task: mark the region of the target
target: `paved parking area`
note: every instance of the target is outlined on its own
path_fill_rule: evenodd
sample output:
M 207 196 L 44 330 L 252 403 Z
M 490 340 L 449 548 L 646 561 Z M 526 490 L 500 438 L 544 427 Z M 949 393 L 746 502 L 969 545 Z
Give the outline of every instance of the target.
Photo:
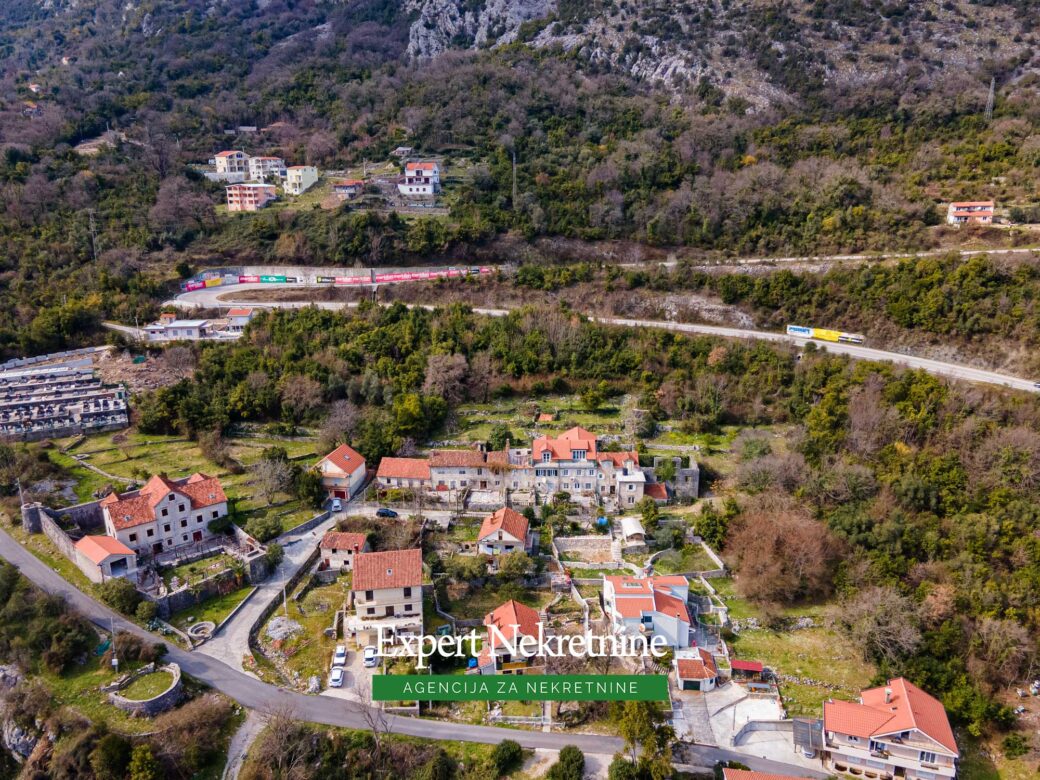
M 347 642 L 347 663 L 345 667 L 345 677 L 343 686 L 339 688 L 326 687 L 320 695 L 351 701 L 362 701 L 361 690 L 370 690 L 370 680 L 372 670 L 364 667 L 361 649 L 353 647 L 352 643 Z M 327 676 L 324 684 L 327 684 Z

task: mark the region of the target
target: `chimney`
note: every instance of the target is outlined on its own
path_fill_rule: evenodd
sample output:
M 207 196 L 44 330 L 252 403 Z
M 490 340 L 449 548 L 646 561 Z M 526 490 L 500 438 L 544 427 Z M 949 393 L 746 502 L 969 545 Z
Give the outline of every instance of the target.
M 885 687 L 885 703 L 887 704 L 891 703 L 892 691 L 891 687 Z

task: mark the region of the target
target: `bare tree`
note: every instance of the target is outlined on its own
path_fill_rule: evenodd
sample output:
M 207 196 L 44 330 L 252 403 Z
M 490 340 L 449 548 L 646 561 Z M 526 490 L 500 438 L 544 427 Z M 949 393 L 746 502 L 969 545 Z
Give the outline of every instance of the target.
M 845 628 L 863 649 L 866 657 L 893 662 L 910 654 L 920 645 L 919 613 L 916 604 L 893 587 L 876 585 L 863 588 L 850 598 L 844 600 L 834 612 L 833 620 Z
M 182 346 L 173 346 L 166 349 L 163 354 L 163 361 L 168 368 L 179 376 L 188 376 L 193 372 L 196 366 L 196 359 L 194 351 L 190 347 Z
M 463 399 L 465 387 L 465 379 L 468 371 L 468 367 L 465 357 L 459 353 L 452 355 L 430 355 L 428 359 L 423 391 L 427 395 L 441 396 L 451 407 Z
M 279 778 L 279 780 L 308 780 L 312 774 L 308 769 L 312 740 L 308 739 L 308 728 L 301 721 L 291 704 L 281 703 L 272 703 L 265 711 L 267 726 L 257 740 L 252 749 L 256 759 L 252 764 L 267 772 L 257 776 L 261 778 Z
M 850 450 L 861 455 L 871 455 L 887 444 L 896 436 L 898 424 L 898 414 L 895 409 L 886 403 L 882 395 L 883 381 L 878 375 L 873 374 L 867 380 L 864 385 L 851 393 L 848 406 L 848 433 L 847 442 Z
M 467 390 L 470 398 L 481 403 L 487 403 L 490 387 L 496 376 L 493 360 L 489 352 L 484 351 L 474 354 L 470 361 Z
M 356 433 L 362 417 L 360 407 L 348 400 L 340 400 L 333 404 L 329 414 L 322 426 L 319 435 L 323 448 L 331 450 L 336 446 L 352 439 Z
M 1015 620 L 985 617 L 978 622 L 971 637 L 968 669 L 976 680 L 985 680 L 995 686 L 1007 686 L 1020 678 L 1035 654 L 1035 643 L 1026 628 Z
M 306 415 L 315 410 L 322 402 L 322 386 L 315 380 L 302 375 L 292 375 L 282 380 L 280 392 L 282 404 L 293 416 L 297 420 L 303 419 Z
M 359 714 L 364 721 L 373 738 L 374 746 L 374 764 L 379 765 L 382 761 L 387 744 L 387 739 L 392 731 L 392 721 L 383 708 L 372 700 L 370 679 L 366 676 L 357 681 L 356 689 L 360 700 L 349 704 L 350 709 Z
M 276 459 L 262 459 L 252 467 L 253 483 L 257 490 L 257 494 L 265 503 L 269 503 L 272 498 L 278 493 L 287 493 L 291 487 L 292 479 L 292 469 L 289 463 L 284 460 Z

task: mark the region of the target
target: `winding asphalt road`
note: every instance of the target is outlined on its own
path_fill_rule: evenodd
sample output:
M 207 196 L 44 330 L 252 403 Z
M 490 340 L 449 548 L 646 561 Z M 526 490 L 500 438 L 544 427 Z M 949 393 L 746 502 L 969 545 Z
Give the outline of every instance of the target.
M 1032 380 L 962 364 L 951 363 L 858 345 L 833 343 L 792 336 L 785 333 L 698 324 L 593 316 L 589 318 L 603 324 L 625 327 L 637 327 L 663 329 L 682 333 L 711 335 L 725 338 L 759 340 L 791 344 L 803 349 L 809 342 L 832 353 L 846 355 L 855 359 L 894 363 L 951 379 L 1003 387 L 1037 393 L 1040 389 Z M 250 291 L 262 289 L 301 288 L 327 289 L 328 285 L 299 284 L 291 285 L 265 284 L 243 284 L 230 287 L 216 287 L 184 293 L 166 303 L 187 308 L 216 308 L 233 304 L 250 304 L 258 307 L 277 308 L 303 308 L 311 305 L 331 310 L 354 307 L 357 303 L 340 301 L 296 302 L 251 300 Z M 511 310 L 499 308 L 474 308 L 474 312 L 488 316 L 506 316 Z M 134 328 L 118 326 L 119 330 L 133 335 Z M 420 305 L 424 308 L 435 308 L 430 305 Z
M 183 671 L 201 680 L 247 707 L 261 712 L 289 707 L 297 719 L 329 725 L 367 730 L 370 726 L 359 709 L 361 705 L 330 697 L 305 695 L 264 683 L 204 654 L 189 651 L 167 642 L 168 658 L 180 665 Z M 464 741 L 493 744 L 512 738 L 525 747 L 558 750 L 567 745 L 575 745 L 586 753 L 611 755 L 624 748 L 621 739 L 608 736 L 529 731 L 396 716 L 388 716 L 389 729 L 395 733 L 436 740 Z M 68 603 L 101 628 L 128 631 L 151 641 L 158 639 L 79 590 L 49 568 L 7 533 L 0 529 L 0 555 L 43 590 L 64 597 Z M 685 760 L 712 767 L 717 761 L 739 761 L 759 771 L 818 778 L 828 777 L 826 773 L 719 748 L 691 744 L 685 748 Z

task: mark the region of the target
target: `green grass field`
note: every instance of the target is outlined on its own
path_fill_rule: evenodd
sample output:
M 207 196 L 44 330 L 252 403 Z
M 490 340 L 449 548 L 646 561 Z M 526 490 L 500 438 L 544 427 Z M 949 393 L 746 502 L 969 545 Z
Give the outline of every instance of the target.
M 118 692 L 124 698 L 137 701 L 151 699 L 167 690 L 172 684 L 174 679 L 172 674 L 164 670 L 159 670 L 138 678 Z
M 204 621 L 211 621 L 218 625 L 223 620 L 253 591 L 254 586 L 248 585 L 223 595 L 210 599 L 200 604 L 172 614 L 168 622 L 180 629 L 185 630 L 196 623 Z
M 541 611 L 551 600 L 552 594 L 547 591 L 518 590 L 513 588 L 500 588 L 490 584 L 482 588 L 471 592 L 465 596 L 446 605 L 442 602 L 442 609 L 457 619 L 480 619 L 511 598 Z
M 346 583 L 342 578 L 333 583 L 311 588 L 299 603 L 293 597 L 304 585 L 299 585 L 287 601 L 289 619 L 301 625 L 303 630 L 282 643 L 281 651 L 285 656 L 285 666 L 299 674 L 302 682 L 306 683 L 308 676 L 315 675 L 326 680 L 335 646 L 342 641 L 325 635 L 323 630 L 331 625 L 335 611 L 342 608 L 346 593 Z M 271 617 L 284 616 L 284 610 L 279 607 Z M 260 636 L 266 642 L 265 628 L 261 628 Z

